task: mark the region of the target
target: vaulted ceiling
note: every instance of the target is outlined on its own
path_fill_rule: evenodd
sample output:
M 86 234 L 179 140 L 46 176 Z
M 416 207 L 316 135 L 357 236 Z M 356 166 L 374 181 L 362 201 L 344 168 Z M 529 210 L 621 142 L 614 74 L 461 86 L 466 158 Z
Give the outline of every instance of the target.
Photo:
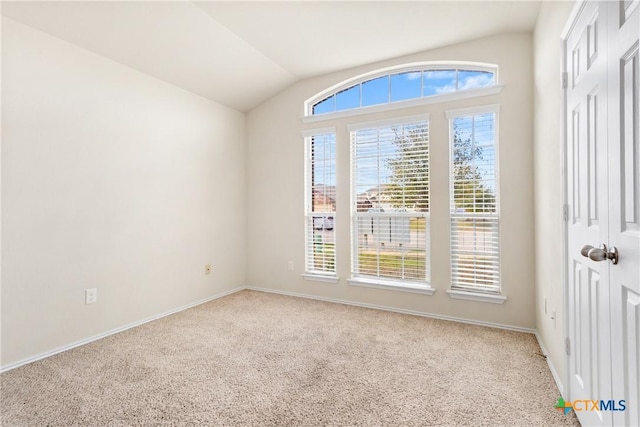
M 443 1 L 332 2 L 328 1 L 281 2 L 97 1 L 2 2 L 2 14 L 10 18 L 187 90 L 241 111 L 249 110 L 300 79 L 503 32 L 533 30 L 540 3 L 536 1 Z

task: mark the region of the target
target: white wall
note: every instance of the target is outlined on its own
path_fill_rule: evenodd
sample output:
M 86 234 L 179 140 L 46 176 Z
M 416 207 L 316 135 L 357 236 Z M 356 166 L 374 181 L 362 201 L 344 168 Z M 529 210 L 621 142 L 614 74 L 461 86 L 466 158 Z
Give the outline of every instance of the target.
M 247 117 L 248 237 L 248 285 L 370 304 L 527 328 L 535 328 L 535 316 L 533 234 L 532 71 L 532 41 L 529 33 L 512 33 L 487 38 L 305 80 L 284 91 L 250 112 Z M 351 122 L 363 122 L 380 118 L 380 113 L 339 120 L 337 132 L 337 272 L 341 279 L 338 285 L 306 281 L 299 276 L 304 271 L 304 188 L 303 183 L 304 145 L 300 130 L 325 127 L 326 123 L 304 124 L 299 120 L 303 113 L 303 102 L 315 94 L 350 77 L 386 66 L 429 60 L 473 61 L 499 64 L 500 80 L 505 86 L 501 94 L 468 101 L 456 101 L 395 111 L 393 115 L 402 116 L 427 112 L 431 114 L 430 133 L 432 224 L 432 285 L 437 290 L 433 296 L 419 295 L 396 291 L 350 286 L 345 281 L 350 276 L 349 187 L 349 136 L 345 126 Z M 501 200 L 502 290 L 508 299 L 504 305 L 451 299 L 445 292 L 450 286 L 449 259 L 448 178 L 448 162 L 436 159 L 448 159 L 448 132 L 444 111 L 451 108 L 501 103 L 499 136 L 500 152 Z M 287 271 L 288 260 L 294 261 L 295 271 Z
M 534 33 L 534 165 L 535 187 L 535 243 L 536 265 L 536 326 L 541 342 L 547 349 L 549 358 L 557 373 L 556 380 L 562 382 L 565 377 L 563 276 L 563 230 L 562 207 L 563 203 L 562 150 L 562 114 L 561 63 L 561 34 L 573 6 L 573 2 L 543 2 Z M 544 298 L 547 298 L 547 313 L 544 312 Z M 551 318 L 555 311 L 555 320 Z
M 560 376 L 564 379 L 561 229 L 560 72 L 560 34 L 573 2 L 543 2 L 533 39 L 528 34 L 505 34 L 306 80 L 287 89 L 251 112 L 247 119 L 248 147 L 245 154 L 245 116 L 3 17 L 2 24 L 2 345 L 1 362 L 3 366 L 245 284 L 281 290 L 537 329 Z M 484 103 L 502 103 L 500 121 L 503 289 L 509 299 L 503 306 L 450 299 L 445 292 L 449 285 L 448 267 L 447 194 L 434 193 L 433 285 L 438 291 L 430 296 L 348 286 L 349 246 L 348 133 L 339 131 L 338 271 L 342 280 L 336 285 L 304 281 L 300 276 L 304 262 L 303 195 L 303 141 L 299 131 L 317 126 L 301 124 L 303 101 L 323 89 L 352 76 L 385 66 L 424 60 L 467 60 L 498 63 L 505 88 L 501 95 L 487 97 Z M 397 116 L 429 111 L 434 118 L 445 110 L 469 105 L 468 100 L 398 111 Z M 445 150 L 446 130 L 438 125 L 431 128 L 432 151 Z M 91 286 L 99 289 L 99 303 L 84 306 L 84 290 Z M 434 182 L 446 180 L 445 165 L 433 165 Z M 215 265 L 211 277 L 201 274 L 206 263 Z M 295 261 L 295 272 L 287 272 L 287 260 Z M 377 115 L 340 122 L 376 119 Z M 548 298 L 548 313 L 544 313 L 544 298 Z
M 242 286 L 245 282 L 245 115 L 187 92 L 8 19 L 2 20 L 2 366 L 8 365 L 97 334 Z M 98 288 L 98 303 L 84 305 L 84 289 Z M 204 276 L 204 264 L 213 264 L 213 274 Z

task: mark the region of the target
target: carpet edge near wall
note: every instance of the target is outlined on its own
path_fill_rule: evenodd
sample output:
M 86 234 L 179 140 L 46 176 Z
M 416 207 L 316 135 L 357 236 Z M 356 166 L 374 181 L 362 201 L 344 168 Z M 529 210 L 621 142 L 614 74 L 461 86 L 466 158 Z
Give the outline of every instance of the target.
M 547 362 L 547 364 L 561 396 L 564 398 L 568 398 L 564 390 L 564 384 L 551 358 L 549 357 L 547 349 L 538 331 L 535 330 L 534 334 L 544 356 Z
M 245 287 L 238 287 L 227 291 L 175 308 L 110 330 L 46 351 L 6 365 L 0 365 L 0 374 L 17 368 L 55 355 L 90 343 L 142 325 L 209 302 L 248 289 Z
M 354 301 L 323 297 L 309 294 L 286 291 L 248 285 L 243 287 L 238 287 L 186 305 L 181 306 L 111 330 L 80 340 L 71 343 L 6 365 L 0 365 L 0 374 L 11 370 L 81 346 L 124 331 L 206 303 L 245 290 L 277 294 L 353 306 L 430 318 L 487 327 L 534 334 L 539 345 L 545 357 L 555 383 L 561 393 L 564 397 L 563 385 L 552 361 L 548 358 L 546 348 L 539 335 L 538 331 L 534 329 L 454 317 L 397 308 L 393 307 L 370 304 Z
M 355 301 L 324 297 L 309 294 L 292 292 L 260 287 L 248 286 L 244 289 L 254 291 L 270 293 L 322 301 L 372 309 L 398 313 L 454 322 L 514 331 L 533 334 L 535 335 L 537 331 L 535 329 L 489 322 L 480 321 L 476 320 L 436 314 L 387 306 L 363 303 Z

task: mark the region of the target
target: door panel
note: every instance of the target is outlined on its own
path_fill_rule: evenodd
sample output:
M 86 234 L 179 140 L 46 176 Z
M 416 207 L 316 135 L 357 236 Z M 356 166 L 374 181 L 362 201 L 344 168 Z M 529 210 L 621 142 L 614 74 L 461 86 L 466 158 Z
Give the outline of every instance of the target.
M 611 43 L 609 54 L 611 67 L 608 86 L 611 93 L 609 113 L 612 118 L 609 125 L 609 195 L 611 216 L 609 242 L 619 250 L 620 258 L 619 265 L 611 265 L 610 276 L 611 293 L 612 369 L 613 392 L 617 398 L 626 400 L 626 410 L 614 413 L 615 425 L 640 425 L 640 219 L 640 211 L 639 80 L 640 9 L 637 1 L 610 2 L 609 6 L 612 19 L 608 30 Z
M 593 93 L 589 94 L 587 100 L 588 138 L 588 153 L 587 153 L 589 165 L 588 170 L 588 189 L 589 207 L 588 226 L 598 226 L 598 196 L 599 194 L 597 190 L 598 178 L 600 178 L 599 170 L 596 159 L 598 158 L 598 137 L 597 133 L 598 111 L 598 94 L 596 89 Z
M 622 127 L 620 146 L 622 161 L 619 166 L 622 191 L 621 196 L 622 228 L 622 232 L 628 231 L 634 234 L 640 231 L 639 224 L 640 217 L 638 197 L 639 186 L 637 129 L 638 127 L 637 90 L 634 91 L 634 86 L 637 86 L 638 64 L 638 46 L 636 42 L 635 48 L 621 59 L 622 69 L 621 87 Z
M 570 367 L 570 400 L 614 400 L 617 411 L 580 411 L 576 413 L 584 425 L 640 425 L 640 122 L 640 61 L 640 1 L 617 1 L 585 2 L 566 41 L 566 67 L 571 80 L 566 92 L 567 129 L 567 199 L 571 215 L 567 224 L 569 275 L 569 336 L 571 340 Z M 608 260 L 594 261 L 578 253 L 583 245 L 597 246 L 602 243 L 617 248 L 619 257 L 617 264 Z
M 640 331 L 640 295 L 627 287 L 621 287 L 623 301 L 622 314 L 621 318 L 622 322 L 622 350 L 621 352 L 622 360 L 619 376 L 623 383 L 617 385 L 617 387 L 624 391 L 627 404 L 628 412 L 621 417 L 620 425 L 640 425 L 640 421 L 637 402 L 640 398 L 640 354 L 640 345 L 638 338 Z
M 570 81 L 566 92 L 567 110 L 568 207 L 570 220 L 567 225 L 569 258 L 572 267 L 569 271 L 569 335 L 571 343 L 570 360 L 570 380 L 571 400 L 609 399 L 611 395 L 611 369 L 609 307 L 609 263 L 593 261 L 580 253 L 584 245 L 598 246 L 608 240 L 608 192 L 606 176 L 607 166 L 607 107 L 606 103 L 607 73 L 607 33 L 602 31 L 604 21 L 607 17 L 607 10 L 595 2 L 586 2 L 576 23 L 567 40 L 567 71 Z M 612 413 L 603 411 L 582 411 L 577 414 L 584 425 L 611 425 Z

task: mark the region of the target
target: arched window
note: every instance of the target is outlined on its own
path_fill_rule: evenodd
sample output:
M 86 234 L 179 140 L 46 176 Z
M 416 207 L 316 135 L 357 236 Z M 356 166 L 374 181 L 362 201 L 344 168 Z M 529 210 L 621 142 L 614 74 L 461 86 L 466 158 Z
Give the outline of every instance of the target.
M 427 97 L 435 97 L 452 93 L 489 87 L 497 85 L 497 66 L 490 64 L 466 63 L 432 63 L 409 64 L 380 70 L 350 79 L 324 91 L 305 102 L 305 114 L 310 116 L 407 101 Z

